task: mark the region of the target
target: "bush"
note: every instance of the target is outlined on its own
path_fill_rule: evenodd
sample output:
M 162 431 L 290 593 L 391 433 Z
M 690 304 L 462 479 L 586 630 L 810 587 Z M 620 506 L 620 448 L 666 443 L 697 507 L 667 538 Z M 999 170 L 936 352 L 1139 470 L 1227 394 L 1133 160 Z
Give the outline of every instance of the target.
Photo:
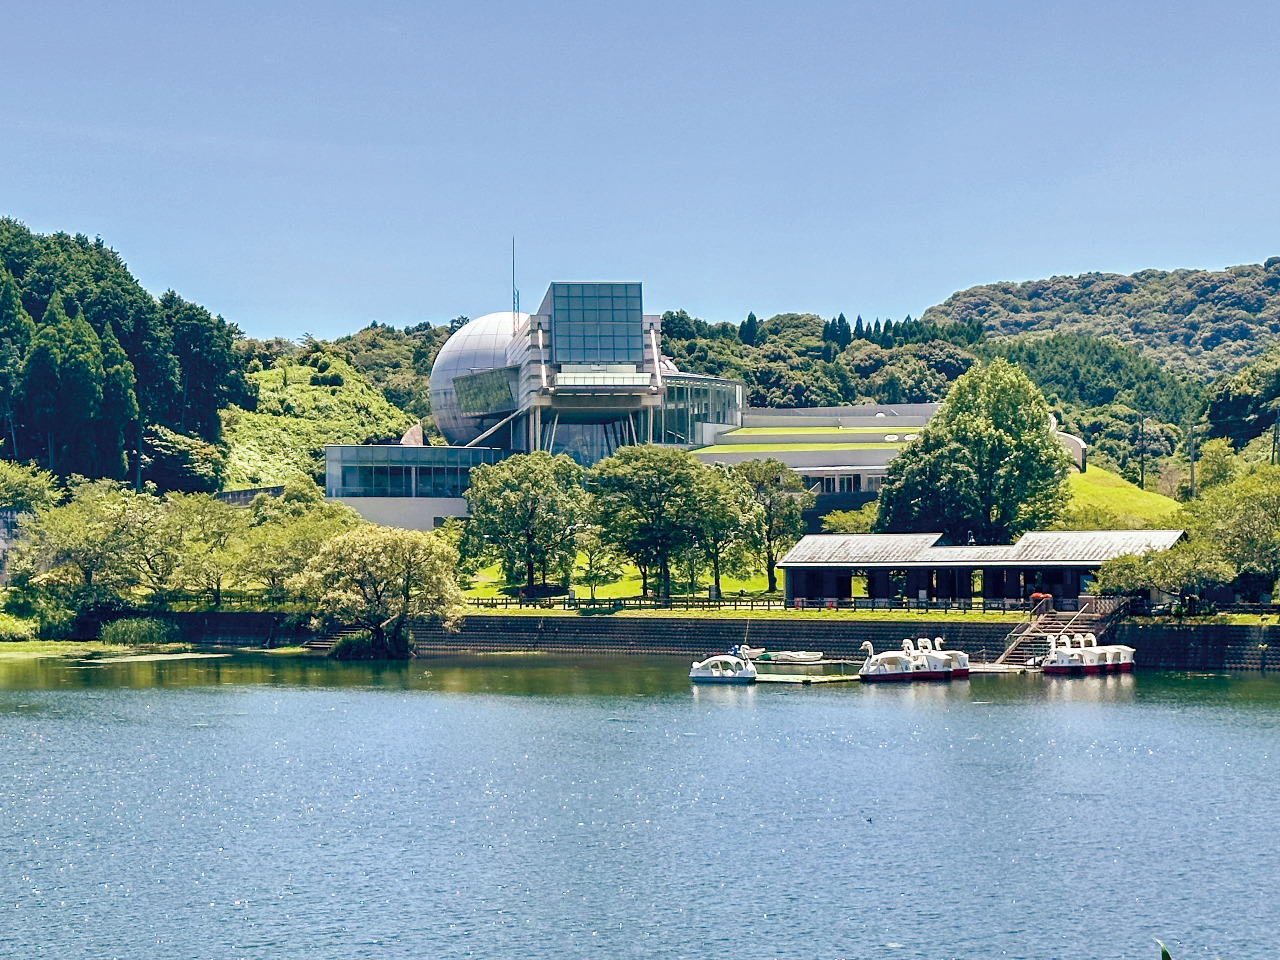
M 38 621 L 31 618 L 20 617 L 7 613 L 0 613 L 0 642 L 19 641 L 29 640 L 35 637 L 38 627 Z
M 177 630 L 174 624 L 157 618 L 124 618 L 105 624 L 101 630 L 99 639 L 105 643 L 132 646 L 157 645 L 171 643 L 177 641 Z
M 371 635 L 366 631 L 344 636 L 328 650 L 328 657 L 340 661 L 349 661 L 370 660 L 374 659 Z

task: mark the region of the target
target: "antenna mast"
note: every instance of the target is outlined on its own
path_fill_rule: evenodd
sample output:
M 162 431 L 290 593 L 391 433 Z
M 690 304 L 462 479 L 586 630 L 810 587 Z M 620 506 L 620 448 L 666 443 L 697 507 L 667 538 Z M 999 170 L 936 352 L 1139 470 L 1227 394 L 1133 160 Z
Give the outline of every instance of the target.
M 513 234 L 512 243 L 512 291 L 513 337 L 518 329 L 518 317 L 520 308 L 519 299 L 519 292 L 516 286 L 516 249 L 515 238 Z

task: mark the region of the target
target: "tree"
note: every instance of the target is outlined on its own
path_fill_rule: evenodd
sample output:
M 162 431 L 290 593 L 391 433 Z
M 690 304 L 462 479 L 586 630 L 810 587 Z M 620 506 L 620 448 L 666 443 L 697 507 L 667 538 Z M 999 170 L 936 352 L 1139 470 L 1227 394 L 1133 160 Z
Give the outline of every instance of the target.
M 1121 595 L 1154 589 L 1166 594 L 1184 597 L 1201 594 L 1206 587 L 1229 583 L 1237 576 L 1237 569 L 1222 556 L 1216 545 L 1203 540 L 1182 541 L 1169 550 L 1123 555 L 1106 562 L 1098 569 L 1092 588 L 1096 593 Z
M 641 568 L 643 587 L 648 590 L 650 571 L 657 569 L 662 597 L 669 599 L 671 595 L 671 565 L 674 556 L 694 543 L 696 500 L 700 471 L 706 469 L 688 451 L 647 445 L 624 447 L 611 456 L 598 462 L 587 475 L 587 487 L 595 496 L 600 522 L 608 538 Z
M 3 430 L 9 445 L 8 456 L 17 458 L 16 409 L 22 385 L 22 362 L 35 331 L 35 325 L 23 305 L 12 277 L 0 266 L 0 415 L 4 422 Z
M 568 456 L 540 452 L 511 456 L 497 463 L 476 467 L 471 471 L 469 488 L 464 492 L 470 516 L 466 534 L 477 552 L 500 559 L 509 576 L 522 571 L 527 594 L 532 596 L 537 572 L 545 588 L 549 571 L 561 573 L 570 571 L 575 559 L 574 534 L 583 519 L 587 495 L 582 487 L 583 469 Z
M 132 545 L 140 525 L 135 498 L 140 497 L 108 480 L 74 483 L 68 501 L 62 505 L 49 502 L 34 505 L 34 516 L 21 523 L 18 540 L 7 560 L 19 598 L 33 605 L 44 626 L 66 624 L 87 611 L 120 605 L 127 593 L 138 581 Z
M 1216 486 L 1230 483 L 1243 472 L 1243 463 L 1236 454 L 1230 442 L 1224 438 L 1216 438 L 1207 441 L 1200 446 L 1196 462 L 1198 492 L 1202 492 Z
M 61 426 L 60 373 L 64 350 L 62 335 L 64 315 L 59 316 L 62 308 L 55 298 L 45 315 L 54 314 L 55 323 L 42 325 L 35 334 L 25 360 L 22 373 L 24 418 L 30 428 L 34 430 L 44 446 L 45 463 L 50 471 L 57 472 L 54 455 L 54 433 Z
M 821 522 L 822 532 L 833 534 L 860 534 L 873 532 L 878 516 L 878 505 L 874 500 L 855 510 L 834 510 L 823 516 Z
M 1249 580 L 1246 592 L 1269 593 L 1280 576 L 1280 467 L 1260 466 L 1232 481 L 1212 487 L 1182 509 L 1189 535 L 1198 540 L 1213 543 L 1225 559 L 1237 568 L 1242 579 Z
M 32 513 L 40 509 L 54 506 L 60 501 L 62 496 L 56 485 L 56 477 L 32 464 L 21 464 L 10 461 L 0 461 L 0 509 L 9 509 L 19 514 Z
M 739 339 L 744 345 L 751 346 L 755 346 L 757 341 L 758 333 L 758 320 L 753 312 L 749 312 L 748 316 L 739 329 Z
M 330 538 L 301 574 L 290 581 L 290 586 L 314 601 L 320 612 L 341 623 L 362 627 L 369 632 L 373 659 L 403 659 L 410 655 L 407 627 L 410 619 L 437 617 L 450 628 L 462 617 L 463 597 L 453 572 L 458 563 L 458 553 L 445 538 L 436 533 L 369 525 L 359 526 Z
M 761 538 L 763 509 L 754 500 L 752 490 L 741 476 L 720 467 L 703 470 L 698 479 L 697 508 L 693 516 L 695 541 L 712 569 L 715 596 L 720 597 L 722 568 L 736 548 L 750 549 L 757 546 Z M 692 589 L 696 590 L 696 577 Z
M 345 504 L 325 502 L 322 491 L 309 479 L 299 478 L 287 484 L 282 495 L 257 494 L 247 510 L 249 527 L 244 534 L 242 548 L 235 554 L 235 575 L 242 584 L 263 590 L 269 600 L 278 602 L 286 597 L 288 580 L 300 574 L 329 538 L 365 522 Z
M 788 549 L 796 543 L 805 532 L 802 511 L 813 505 L 815 497 L 805 489 L 801 477 L 780 461 L 770 458 L 743 462 L 732 467 L 734 474 L 747 484 L 753 498 L 760 509 L 760 530 L 757 548 L 766 573 L 768 592 L 777 591 L 776 563 Z
M 125 454 L 125 430 L 139 417 L 139 408 L 136 395 L 134 370 L 109 322 L 104 326 L 101 338 L 102 360 L 102 397 L 99 421 L 95 428 L 95 439 L 97 458 L 95 474 L 116 479 L 124 478 L 128 466 Z
M 1046 528 L 1063 513 L 1067 502 L 1068 455 L 1052 435 L 1050 412 L 1042 394 L 1019 369 L 998 357 L 985 367 L 974 366 L 956 381 L 943 404 L 915 441 L 890 463 L 881 493 L 877 529 L 886 532 L 942 532 L 952 542 L 1006 543 L 1029 530 Z
M 221 424 L 218 411 L 230 403 L 241 401 L 247 391 L 234 350 L 235 328 L 199 305 L 185 301 L 170 289 L 161 297 L 159 305 L 162 321 L 171 331 L 174 358 L 178 365 L 178 390 L 175 428 L 182 433 L 194 435 L 211 443 L 220 440 Z
M 172 493 L 166 498 L 173 529 L 181 532 L 182 542 L 181 560 L 179 569 L 182 582 L 187 589 L 207 596 L 214 607 L 221 606 L 224 583 L 236 568 L 239 552 L 243 547 L 248 525 L 248 514 L 206 493 L 188 494 Z
M 578 558 L 577 580 L 589 587 L 591 600 L 595 601 L 597 588 L 618 581 L 622 575 L 621 560 L 599 526 L 593 524 L 579 530 L 575 538 Z

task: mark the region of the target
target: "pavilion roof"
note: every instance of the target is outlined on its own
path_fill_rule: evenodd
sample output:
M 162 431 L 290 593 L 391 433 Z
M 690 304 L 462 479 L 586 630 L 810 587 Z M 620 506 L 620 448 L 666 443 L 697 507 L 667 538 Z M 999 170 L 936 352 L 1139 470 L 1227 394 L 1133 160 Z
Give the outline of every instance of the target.
M 776 564 L 781 567 L 838 567 L 907 569 L 911 568 L 1005 566 L 1020 567 L 1068 566 L 1095 567 L 1118 556 L 1171 548 L 1183 535 L 1183 530 L 1122 530 L 1118 531 L 1047 531 L 1026 533 L 1013 545 L 937 546 L 941 533 L 906 534 L 809 535 L 804 537 Z

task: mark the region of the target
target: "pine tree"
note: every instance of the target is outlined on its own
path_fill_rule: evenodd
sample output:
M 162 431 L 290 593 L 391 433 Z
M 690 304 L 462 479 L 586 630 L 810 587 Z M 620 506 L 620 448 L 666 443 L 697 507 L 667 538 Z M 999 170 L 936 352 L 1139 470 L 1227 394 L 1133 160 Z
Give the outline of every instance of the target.
M 867 335 L 862 318 L 858 314 L 853 331 L 853 337 L 857 339 L 865 339 Z
M 111 322 L 104 324 L 101 340 L 103 376 L 101 408 L 96 436 L 98 457 L 97 470 L 103 475 L 118 479 L 124 477 L 127 470 L 127 459 L 124 453 L 126 428 L 139 416 L 139 408 L 135 391 L 135 376 L 133 367 L 115 335 Z
M 54 296 L 45 312 L 45 317 L 53 322 L 42 323 L 35 333 L 23 367 L 23 398 L 24 420 L 37 435 L 45 448 L 46 466 L 51 472 L 56 472 L 54 441 L 55 431 L 61 420 L 60 397 L 60 372 L 63 354 L 62 336 L 66 319 L 59 297 Z
M 753 312 L 749 312 L 748 316 L 739 329 L 739 339 L 744 345 L 751 346 L 755 346 L 758 334 L 758 322 L 756 317 Z
M 90 477 L 95 471 L 96 428 L 103 397 L 103 361 L 100 340 L 80 311 L 74 318 L 63 321 L 63 354 L 59 370 L 60 431 L 68 445 L 62 460 L 63 473 L 79 473 Z
M 3 433 L 8 442 L 7 456 L 17 459 L 17 446 L 15 409 L 21 395 L 23 356 L 28 348 L 35 331 L 34 323 L 22 304 L 15 282 L 7 272 L 0 268 L 0 416 L 3 420 Z

